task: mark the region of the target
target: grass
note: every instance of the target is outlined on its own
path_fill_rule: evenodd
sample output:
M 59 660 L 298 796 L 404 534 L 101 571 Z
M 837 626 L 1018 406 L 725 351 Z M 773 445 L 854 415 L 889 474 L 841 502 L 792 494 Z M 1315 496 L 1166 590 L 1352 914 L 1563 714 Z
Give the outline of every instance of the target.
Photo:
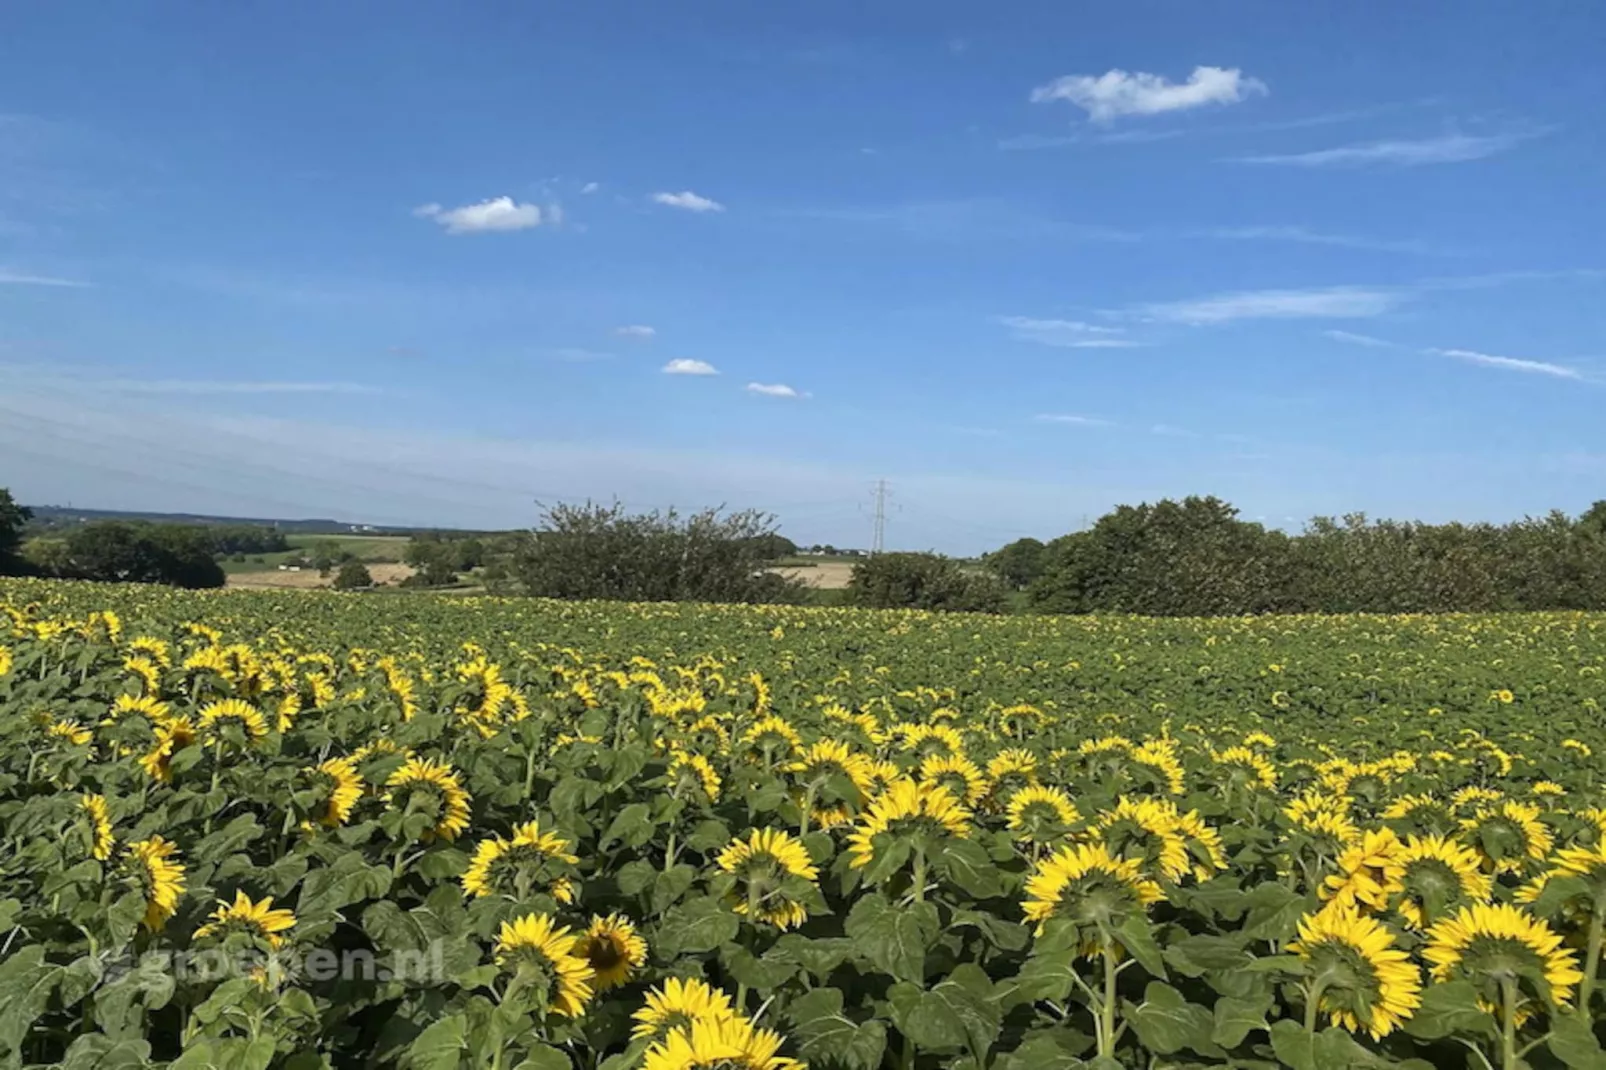
M 320 543 L 334 543 L 338 548 L 337 553 L 348 553 L 365 562 L 400 561 L 409 539 L 401 536 L 365 535 L 308 535 L 297 534 L 288 536 L 287 540 L 292 547 L 291 551 L 246 556 L 245 561 L 236 561 L 226 557 L 219 561 L 226 574 L 238 574 L 276 570 L 280 564 L 300 556 L 310 556 L 313 547 Z

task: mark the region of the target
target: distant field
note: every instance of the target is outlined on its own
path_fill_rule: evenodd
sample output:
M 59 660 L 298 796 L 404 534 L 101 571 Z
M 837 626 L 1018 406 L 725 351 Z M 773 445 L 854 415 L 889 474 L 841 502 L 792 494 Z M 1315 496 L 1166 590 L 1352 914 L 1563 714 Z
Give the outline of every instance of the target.
M 775 567 L 772 571 L 789 579 L 796 580 L 811 588 L 827 590 L 839 590 L 847 587 L 851 579 L 854 558 L 838 559 L 812 559 L 807 565 L 785 564 Z
M 400 562 L 409 539 L 405 537 L 377 535 L 289 535 L 288 541 L 292 547 L 291 551 L 247 556 L 244 562 L 223 558 L 220 563 L 230 580 L 230 586 L 239 586 L 234 577 L 267 573 L 292 576 L 301 575 L 296 573 L 279 573 L 278 566 L 292 558 L 310 553 L 313 546 L 319 543 L 333 543 L 343 552 L 348 552 L 365 562 Z M 275 583 L 258 583 L 244 584 L 250 586 L 313 586 L 317 584 Z M 411 574 L 411 568 L 404 574 Z

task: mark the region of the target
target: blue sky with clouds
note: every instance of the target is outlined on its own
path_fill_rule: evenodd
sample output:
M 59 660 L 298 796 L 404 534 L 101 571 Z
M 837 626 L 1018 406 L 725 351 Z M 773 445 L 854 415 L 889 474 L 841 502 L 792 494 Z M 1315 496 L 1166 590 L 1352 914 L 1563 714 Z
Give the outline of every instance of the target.
M 12 9 L 0 45 L 0 480 L 26 501 L 483 526 L 530 524 L 537 499 L 613 498 L 638 506 L 755 505 L 775 510 L 794 538 L 866 543 L 872 480 L 891 481 L 890 545 L 971 552 L 1026 533 L 1050 537 L 1119 502 L 1213 492 L 1275 525 L 1355 510 L 1398 517 L 1500 519 L 1606 498 L 1606 211 L 1599 190 L 1606 9 L 1572 2 L 1121 4 L 601 2 L 583 5 L 59 3 Z

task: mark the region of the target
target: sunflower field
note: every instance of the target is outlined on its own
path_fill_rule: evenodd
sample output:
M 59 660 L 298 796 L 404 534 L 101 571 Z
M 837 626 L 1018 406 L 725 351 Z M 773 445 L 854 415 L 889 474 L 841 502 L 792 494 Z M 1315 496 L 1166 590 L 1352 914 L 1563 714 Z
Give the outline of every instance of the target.
M 1606 930 L 1606 616 L 1583 614 L 1195 619 L 970 617 L 808 608 L 612 604 L 302 592 L 198 592 L 38 581 L 0 583 L 0 1065 L 595 1070 L 1037 1070 L 1117 1068 L 1606 1067 L 1600 969 Z

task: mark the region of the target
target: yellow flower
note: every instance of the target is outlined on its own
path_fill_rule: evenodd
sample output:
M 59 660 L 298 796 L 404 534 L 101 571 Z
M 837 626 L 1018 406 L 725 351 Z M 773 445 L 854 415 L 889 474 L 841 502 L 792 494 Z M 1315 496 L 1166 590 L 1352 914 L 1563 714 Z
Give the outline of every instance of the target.
M 469 826 L 469 804 L 472 798 L 462 788 L 449 764 L 431 759 L 411 758 L 387 779 L 386 786 L 390 790 L 385 797 L 387 804 L 394 802 L 396 794 L 401 791 L 410 799 L 419 788 L 435 797 L 435 824 L 428 833 L 449 841 L 454 839 Z
M 218 738 L 218 733 L 223 727 L 232 723 L 239 726 L 248 741 L 259 739 L 268 733 L 267 723 L 261 711 L 243 700 L 231 698 L 210 703 L 200 709 L 199 725 L 208 746 Z
M 151 749 L 139 758 L 139 764 L 149 777 L 161 783 L 167 783 L 172 780 L 171 759 L 175 752 L 195 743 L 196 733 L 188 720 L 181 718 L 173 718 L 158 724 L 155 733 L 155 742 Z
M 1143 867 L 1152 867 L 1152 873 L 1174 882 L 1182 880 L 1190 871 L 1188 845 L 1177 825 L 1178 812 L 1169 802 L 1151 798 L 1132 799 L 1121 795 L 1115 808 L 1100 812 L 1094 831 L 1115 856 L 1133 858 Z
M 648 947 L 645 939 L 638 935 L 632 921 L 623 915 L 616 913 L 607 917 L 593 916 L 592 922 L 576 946 L 575 953 L 587 961 L 594 975 L 592 983 L 595 991 L 599 993 L 627 982 L 647 960 Z
M 285 942 L 283 934 L 295 926 L 296 918 L 292 911 L 282 908 L 274 909 L 272 897 L 265 897 L 259 902 L 253 902 L 243 891 L 237 890 L 232 904 L 220 899 L 209 920 L 195 931 L 194 938 L 199 940 L 233 931 L 246 931 L 265 941 L 271 949 L 279 949 Z
M 1010 796 L 1006 807 L 1007 827 L 1017 838 L 1038 843 L 1047 843 L 1064 836 L 1067 831 L 1081 821 L 1081 814 L 1068 795 L 1059 788 L 1033 785 L 1021 789 Z
M 749 727 L 742 737 L 743 744 L 776 757 L 785 758 L 801 747 L 801 737 L 788 721 L 777 716 L 769 716 L 761 719 Z
M 0 679 L 9 674 L 13 666 L 14 660 L 12 653 L 8 647 L 0 644 Z
M 1409 929 L 1419 930 L 1437 921 L 1444 911 L 1464 904 L 1488 901 L 1493 882 L 1480 871 L 1480 858 L 1472 849 L 1440 836 L 1419 837 L 1411 835 L 1384 864 L 1384 891 Z M 1430 909 L 1438 912 L 1430 917 Z
M 499 894 L 520 898 L 533 887 L 544 884 L 555 899 L 562 904 L 572 901 L 573 884 L 563 875 L 563 865 L 572 866 L 578 862 L 569 842 L 553 831 L 541 829 L 537 820 L 516 827 L 511 841 L 495 836 L 480 842 L 461 881 L 466 894 L 477 897 Z
M 1423 956 L 1430 965 L 1432 978 L 1436 983 L 1464 977 L 1480 989 L 1480 997 L 1490 1008 L 1502 1006 L 1504 988 L 1532 990 L 1545 1002 L 1564 1005 L 1571 997 L 1573 988 L 1582 978 L 1574 952 L 1562 946 L 1563 939 L 1545 922 L 1510 904 L 1474 904 L 1436 923 L 1428 932 Z M 1543 978 L 1543 985 L 1535 985 L 1535 975 Z M 1525 1000 L 1524 1009 L 1532 1010 Z
M 672 1031 L 688 1029 L 693 1023 L 726 1021 L 735 1017 L 729 997 L 723 992 L 698 979 L 673 978 L 666 979 L 661 988 L 648 991 L 645 1005 L 633 1013 L 634 1024 L 632 1037 L 662 1039 Z
M 319 818 L 321 824 L 331 827 L 342 825 L 347 821 L 364 791 L 363 780 L 356 770 L 356 759 L 351 757 L 339 757 L 325 760 L 310 771 L 326 792 L 323 812 Z
M 80 805 L 90 820 L 92 855 L 97 860 L 104 861 L 110 858 L 115 842 L 112 829 L 108 805 L 104 796 L 99 794 L 85 794 L 80 801 Z
M 60 739 L 76 746 L 83 746 L 93 742 L 93 731 L 81 725 L 76 720 L 64 720 L 58 719 L 51 722 L 47 730 L 47 735 L 54 739 Z
M 1388 899 L 1385 889 L 1387 869 L 1403 846 L 1392 828 L 1385 828 L 1366 831 L 1361 838 L 1345 847 L 1337 859 L 1339 872 L 1328 876 L 1319 890 L 1320 897 L 1339 909 L 1354 909 L 1381 910 L 1386 907 Z
M 722 781 L 707 758 L 700 754 L 674 749 L 668 769 L 672 784 L 678 785 L 688 781 L 705 794 L 710 802 L 717 802 L 720 796 Z
M 872 799 L 848 841 L 852 868 L 868 866 L 875 856 L 875 838 L 879 835 L 909 832 L 922 835 L 943 834 L 964 838 L 969 836 L 970 811 L 941 786 L 919 783 L 906 777 L 892 782 L 884 792 Z
M 673 1030 L 645 1053 L 642 1070 L 805 1070 L 803 1064 L 777 1055 L 783 1041 L 779 1034 L 755 1027 L 745 1019 L 733 1017 L 719 1020 L 695 1020 L 687 1027 Z
M 1503 704 L 1511 704 L 1515 698 L 1514 694 L 1510 689 L 1496 689 L 1490 693 L 1490 700 Z
M 1540 808 L 1533 804 L 1508 800 L 1497 807 L 1480 806 L 1471 817 L 1463 819 L 1461 838 L 1478 852 L 1486 870 L 1496 873 L 1519 873 L 1531 863 L 1544 861 L 1554 845 L 1554 835 L 1540 819 Z
M 185 889 L 185 871 L 183 865 L 176 860 L 177 846 L 158 835 L 129 844 L 130 861 L 135 868 L 135 876 L 140 881 L 146 900 L 146 910 L 142 922 L 151 931 L 159 930 L 175 912 Z
M 592 968 L 587 960 L 574 954 L 580 938 L 571 935 L 568 927 L 557 928 L 549 915 L 532 913 L 501 925 L 495 948 L 495 959 L 497 964 L 529 982 L 542 985 L 541 995 L 549 1009 L 567 1017 L 578 1017 L 592 997 Z
M 733 839 L 721 852 L 715 861 L 719 868 L 739 878 L 740 888 L 732 891 L 732 909 L 743 917 L 752 914 L 756 920 L 766 922 L 784 930 L 802 924 L 808 917 L 806 907 L 786 891 L 785 882 L 788 877 L 810 882 L 817 880 L 818 873 L 801 841 L 782 830 L 762 829 L 752 833 L 747 840 Z
M 1038 923 L 1039 933 L 1048 919 L 1056 917 L 1071 919 L 1083 934 L 1082 953 L 1091 955 L 1099 946 L 1092 937 L 1112 931 L 1129 915 L 1165 898 L 1158 884 L 1144 876 L 1139 861 L 1114 857 L 1101 842 L 1063 847 L 1035 867 L 1025 883 L 1024 916 Z
M 1268 790 L 1275 790 L 1277 785 L 1277 773 L 1272 763 L 1248 746 L 1239 746 L 1212 753 L 1211 758 L 1215 764 L 1226 767 L 1230 775 L 1234 775 L 1234 779 L 1247 785 Z
M 950 794 L 967 805 L 973 806 L 981 801 L 988 793 L 988 784 L 980 769 L 967 758 L 960 756 L 927 755 L 920 764 L 919 777 L 921 781 L 946 788 Z
M 1396 948 L 1390 931 L 1376 920 L 1339 906 L 1331 906 L 1300 920 L 1297 939 L 1288 947 L 1306 961 L 1307 986 L 1334 1023 L 1354 1033 L 1363 1028 L 1376 1040 L 1393 1031 L 1420 1006 L 1420 974 L 1406 951 Z

